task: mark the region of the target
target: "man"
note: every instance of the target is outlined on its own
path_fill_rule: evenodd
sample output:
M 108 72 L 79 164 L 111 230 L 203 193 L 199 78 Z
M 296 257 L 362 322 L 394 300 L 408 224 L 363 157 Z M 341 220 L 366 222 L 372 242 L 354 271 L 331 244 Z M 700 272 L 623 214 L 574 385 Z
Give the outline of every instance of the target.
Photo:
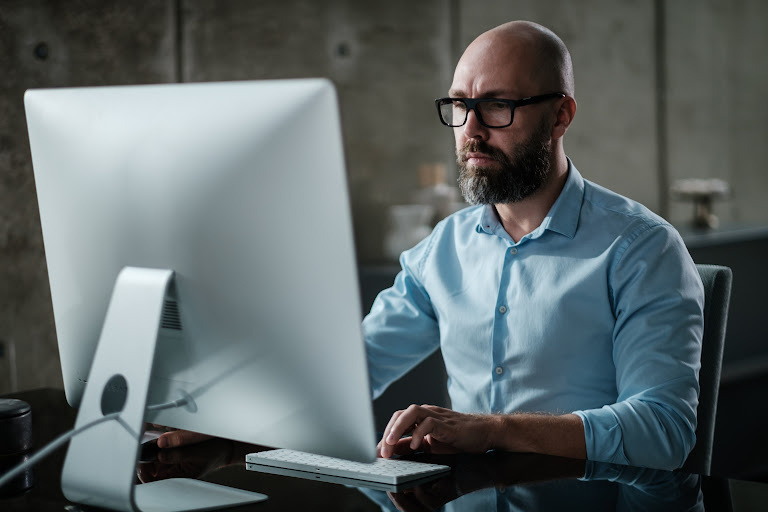
M 363 324 L 374 396 L 440 346 L 445 361 L 453 410 L 414 405 L 393 415 L 378 446 L 382 457 L 409 450 L 485 452 L 489 449 L 540 453 L 661 468 L 680 467 L 694 445 L 703 313 L 703 289 L 695 267 L 675 229 L 640 205 L 584 180 L 564 153 L 563 138 L 576 112 L 571 59 L 563 42 L 548 29 L 529 22 L 510 22 L 481 35 L 467 48 L 456 68 L 448 99 L 437 101 L 442 122 L 454 127 L 462 193 L 474 205 L 443 220 L 428 238 L 401 256 L 402 270 L 391 288 L 380 294 Z M 200 434 L 171 431 L 157 441 L 161 448 L 200 440 Z
M 429 237 L 401 256 L 402 269 L 392 287 L 379 295 L 364 323 L 372 385 L 375 396 L 440 346 L 445 362 L 453 410 L 413 405 L 393 415 L 378 446 L 382 457 L 409 450 L 484 452 L 489 449 L 539 453 L 661 468 L 679 468 L 694 445 L 703 316 L 703 289 L 695 267 L 676 231 L 665 221 L 638 204 L 584 180 L 564 153 L 563 138 L 576 112 L 571 58 L 563 42 L 550 30 L 529 22 L 509 22 L 479 36 L 460 57 L 448 97 L 437 102 L 442 122 L 453 127 L 462 193 L 473 206 L 442 220 Z

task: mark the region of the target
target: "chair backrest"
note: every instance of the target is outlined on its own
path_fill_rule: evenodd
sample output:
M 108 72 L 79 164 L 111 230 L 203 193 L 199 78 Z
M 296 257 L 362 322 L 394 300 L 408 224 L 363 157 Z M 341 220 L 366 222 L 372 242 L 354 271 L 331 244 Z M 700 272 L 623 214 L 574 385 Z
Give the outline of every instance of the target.
M 698 422 L 696 432 L 696 443 L 683 466 L 683 471 L 706 475 L 710 473 L 716 415 L 723 353 L 732 280 L 732 270 L 723 266 L 698 264 L 697 267 L 705 290 L 704 325 L 702 344 L 701 367 L 699 375 L 700 392 L 697 413 Z

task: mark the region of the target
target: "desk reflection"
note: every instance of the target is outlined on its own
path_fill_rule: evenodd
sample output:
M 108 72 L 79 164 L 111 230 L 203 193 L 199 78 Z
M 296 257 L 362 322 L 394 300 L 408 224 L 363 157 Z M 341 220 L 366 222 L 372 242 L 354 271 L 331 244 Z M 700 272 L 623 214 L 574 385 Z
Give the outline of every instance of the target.
M 539 511 L 560 510 L 665 511 L 704 510 L 701 476 L 683 473 L 654 470 L 532 454 L 490 452 L 482 455 L 418 456 L 417 460 L 452 466 L 452 473 L 423 484 L 396 492 L 385 492 L 358 486 L 358 491 L 383 510 L 419 511 L 434 510 L 456 511 L 475 510 Z M 244 457 L 248 453 L 267 448 L 217 439 L 213 439 L 196 445 L 158 451 L 154 460 L 138 464 L 137 475 L 140 483 L 175 477 L 204 478 L 222 468 L 241 465 L 245 473 Z M 298 489 L 302 479 L 286 478 Z
M 382 494 L 371 491 L 362 491 L 384 509 L 408 511 L 443 510 L 447 511 L 470 510 L 543 511 L 553 510 L 684 511 L 704 510 L 700 476 L 687 474 L 528 454 L 490 453 L 480 456 L 466 456 L 456 459 L 450 476 L 402 492 Z
M 158 449 L 154 443 L 148 443 L 143 447 L 137 467 L 138 484 L 172 478 L 183 478 L 202 479 L 207 475 L 219 469 L 244 461 L 245 453 L 264 450 L 264 447 L 234 442 L 218 438 L 213 438 L 202 442 L 178 448 Z M 234 457 L 239 454 L 243 454 L 239 460 Z

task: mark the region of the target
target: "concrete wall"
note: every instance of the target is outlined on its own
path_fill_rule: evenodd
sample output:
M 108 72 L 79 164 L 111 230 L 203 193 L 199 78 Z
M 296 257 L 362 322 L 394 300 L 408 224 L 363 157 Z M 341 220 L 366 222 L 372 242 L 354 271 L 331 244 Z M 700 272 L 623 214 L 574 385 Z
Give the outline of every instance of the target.
M 765 223 L 768 213 L 766 194 L 768 190 L 768 154 L 765 95 L 768 90 L 768 67 L 764 56 L 768 45 L 768 4 L 760 0 L 706 1 L 665 1 L 667 51 L 668 159 L 669 180 L 696 177 L 724 179 L 730 183 L 732 192 L 729 199 L 715 206 L 723 223 Z M 690 206 L 672 202 L 670 212 L 672 220 L 681 220 L 690 215 Z
M 172 1 L 112 2 L 90 1 L 0 0 L 0 350 L 0 392 L 61 384 L 61 379 L 50 297 L 23 106 L 23 93 L 28 88 L 161 82 L 175 81 L 175 9 Z
M 477 34 L 507 19 L 532 19 L 557 31 L 571 50 L 576 67 L 578 113 L 565 142 L 568 153 L 585 176 L 640 201 L 674 221 L 684 223 L 690 215 L 690 205 L 671 202 L 666 188 L 680 177 L 718 177 L 731 181 L 733 197 L 716 207 L 724 222 L 768 222 L 768 175 L 765 171 L 767 125 L 759 122 L 767 109 L 760 98 L 767 87 L 768 69 L 761 64 L 768 40 L 764 26 L 768 4 L 759 0 L 584 0 L 579 2 L 547 0 L 392 0 L 385 2 L 344 0 L 222 1 L 163 0 L 132 2 L 29 0 L 0 0 L 0 348 L 0 392 L 61 383 L 22 101 L 23 90 L 33 87 L 327 76 L 337 84 L 340 98 L 360 263 L 381 264 L 388 205 L 412 201 L 418 185 L 418 166 L 434 162 L 446 164 L 450 180 L 455 177 L 451 134 L 437 122 L 432 100 L 446 92 L 460 51 Z M 9 360 L 15 346 L 15 363 Z

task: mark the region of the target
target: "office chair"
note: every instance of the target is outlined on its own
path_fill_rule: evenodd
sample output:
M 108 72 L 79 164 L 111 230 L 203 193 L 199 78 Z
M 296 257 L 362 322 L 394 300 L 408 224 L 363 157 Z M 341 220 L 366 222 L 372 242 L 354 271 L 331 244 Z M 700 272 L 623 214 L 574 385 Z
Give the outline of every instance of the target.
M 697 413 L 698 421 L 696 432 L 696 443 L 681 470 L 688 472 L 709 475 L 710 473 L 715 423 L 722 361 L 732 280 L 732 272 L 730 268 L 722 266 L 696 264 L 703 283 L 705 292 L 704 325 L 702 344 L 701 367 L 699 375 L 700 391 Z

